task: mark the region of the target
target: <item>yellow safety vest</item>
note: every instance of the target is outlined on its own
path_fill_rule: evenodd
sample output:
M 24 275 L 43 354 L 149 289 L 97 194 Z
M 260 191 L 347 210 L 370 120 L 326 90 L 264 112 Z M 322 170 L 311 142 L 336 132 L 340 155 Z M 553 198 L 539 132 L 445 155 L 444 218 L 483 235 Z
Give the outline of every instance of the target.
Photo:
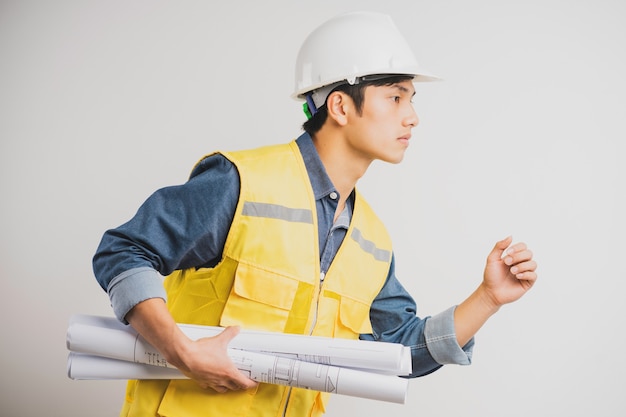
M 218 326 L 237 325 L 249 329 L 356 339 L 360 334 L 372 332 L 369 314 L 371 304 L 385 282 L 391 259 L 391 241 L 383 224 L 357 191 L 351 223 L 346 236 L 321 284 L 316 203 L 305 166 L 296 143 L 292 143 L 222 154 L 236 165 L 241 179 L 240 198 L 225 245 L 221 262 L 213 268 L 192 269 L 176 271 L 166 278 L 165 285 L 168 295 L 168 306 L 176 322 Z M 328 394 L 309 390 L 262 383 L 250 390 L 221 393 L 201 389 L 195 382 L 188 380 L 156 381 L 129 381 L 122 416 L 164 416 L 168 417 L 233 416 L 293 417 L 323 415 Z

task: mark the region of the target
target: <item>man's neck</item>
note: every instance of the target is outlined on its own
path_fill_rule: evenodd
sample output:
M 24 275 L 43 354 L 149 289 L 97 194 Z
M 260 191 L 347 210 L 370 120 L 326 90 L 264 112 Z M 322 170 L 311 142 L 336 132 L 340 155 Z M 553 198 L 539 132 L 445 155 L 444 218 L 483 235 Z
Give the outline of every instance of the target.
M 321 160 L 331 181 L 341 196 L 338 206 L 343 207 L 347 198 L 355 187 L 357 182 L 366 172 L 371 162 L 359 158 L 354 155 L 346 145 L 342 137 L 338 134 L 336 130 L 321 128 L 323 129 L 311 137 Z

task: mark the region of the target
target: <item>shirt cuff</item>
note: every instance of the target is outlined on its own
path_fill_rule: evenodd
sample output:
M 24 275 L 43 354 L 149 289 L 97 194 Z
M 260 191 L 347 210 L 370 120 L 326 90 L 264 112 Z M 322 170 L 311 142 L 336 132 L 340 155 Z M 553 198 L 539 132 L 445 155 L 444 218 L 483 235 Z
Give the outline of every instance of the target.
M 449 364 L 467 365 L 471 364 L 472 353 L 474 342 L 473 337 L 462 349 L 458 343 L 456 337 L 454 325 L 454 313 L 456 305 L 442 312 L 429 318 L 425 325 L 424 333 L 428 350 L 435 361 L 442 365 Z
M 134 268 L 121 273 L 111 281 L 107 290 L 114 313 L 121 322 L 128 324 L 125 318 L 126 314 L 136 305 L 141 302 L 151 298 L 161 298 L 166 301 L 166 296 L 161 275 L 153 269 L 148 267 L 142 267 L 140 268 Z

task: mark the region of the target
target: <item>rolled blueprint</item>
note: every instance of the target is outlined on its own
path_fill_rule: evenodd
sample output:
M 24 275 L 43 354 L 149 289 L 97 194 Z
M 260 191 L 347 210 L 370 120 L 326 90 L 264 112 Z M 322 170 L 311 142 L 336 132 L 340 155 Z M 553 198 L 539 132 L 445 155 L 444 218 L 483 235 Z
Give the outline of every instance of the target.
M 403 404 L 406 400 L 408 385 L 408 379 L 395 376 L 327 365 L 305 362 L 287 358 L 230 349 L 228 354 L 239 370 L 255 381 L 302 388 L 337 394 Z M 79 380 L 142 379 L 186 379 L 187 377 L 175 368 L 169 368 L 126 361 L 81 353 L 69 352 L 67 370 L 69 378 Z
M 410 351 L 402 345 L 388 343 L 340 339 L 242 330 L 229 344 L 228 355 L 240 371 L 257 382 L 276 384 L 397 403 L 405 403 L 408 386 L 408 379 L 397 376 L 409 374 L 411 367 Z M 70 378 L 80 380 L 107 379 L 183 379 L 187 377 L 165 360 L 158 351 L 129 326 L 125 326 L 114 318 L 83 315 L 76 315 L 71 318 L 67 333 L 68 362 L 67 371 Z M 189 325 L 179 325 L 185 334 L 194 339 L 218 335 L 224 328 Z
M 67 374 L 71 379 L 80 380 L 105 380 L 128 379 L 179 379 L 185 377 L 178 369 L 155 366 L 97 356 L 74 352 L 70 352 L 68 356 L 67 367 Z
M 259 353 L 268 353 L 272 355 L 292 358 L 307 362 L 320 363 L 396 375 L 409 375 L 412 369 L 410 349 L 400 344 L 313 336 L 308 336 L 270 332 L 243 330 L 230 342 L 229 347 Z M 71 351 L 161 366 L 167 366 L 166 362 L 155 348 L 146 342 L 132 327 L 123 325 L 116 318 L 84 315 L 75 315 L 71 318 L 67 333 L 67 348 Z M 224 329 L 219 327 L 178 324 L 182 331 L 193 340 L 218 335 Z

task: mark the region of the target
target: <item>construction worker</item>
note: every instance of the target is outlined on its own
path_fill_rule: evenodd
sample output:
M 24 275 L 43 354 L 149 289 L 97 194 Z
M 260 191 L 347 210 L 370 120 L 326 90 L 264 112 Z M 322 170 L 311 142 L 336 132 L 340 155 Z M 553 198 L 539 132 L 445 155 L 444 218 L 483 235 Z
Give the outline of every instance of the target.
M 380 13 L 358 12 L 339 15 L 323 23 L 306 38 L 297 57 L 294 98 L 302 100 L 308 118 L 299 137 L 291 142 L 236 152 L 216 152 L 199 160 L 185 184 L 162 188 L 149 197 L 130 221 L 105 233 L 93 260 L 96 279 L 109 294 L 114 312 L 120 320 L 131 325 L 169 361 L 191 379 L 129 381 L 122 416 L 318 416 L 324 413 L 329 393 L 255 382 L 238 371 L 227 355 L 227 345 L 240 328 L 399 343 L 412 347 L 413 378 L 428 374 L 447 364 L 470 364 L 475 333 L 499 307 L 522 297 L 536 281 L 536 263 L 525 243 L 513 243 L 510 237 L 496 243 L 488 257 L 483 278 L 473 293 L 461 303 L 433 316 L 417 317 L 415 302 L 396 278 L 392 243 L 384 226 L 355 186 L 375 159 L 397 164 L 402 160 L 418 118 L 412 104 L 416 83 L 435 79 L 420 68 L 409 46 L 389 16 Z M 179 322 L 225 327 L 217 337 L 189 340 L 175 324 Z

